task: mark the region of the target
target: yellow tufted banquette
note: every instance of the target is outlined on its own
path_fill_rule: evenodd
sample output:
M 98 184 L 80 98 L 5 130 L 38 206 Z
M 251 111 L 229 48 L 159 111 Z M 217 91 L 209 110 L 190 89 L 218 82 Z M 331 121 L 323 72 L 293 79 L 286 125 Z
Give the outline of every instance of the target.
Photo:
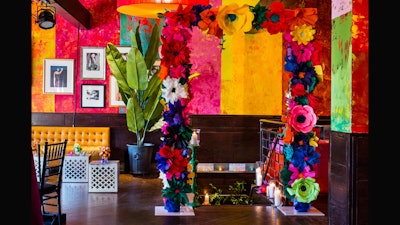
M 47 141 L 50 143 L 55 142 L 60 142 L 66 139 L 68 140 L 66 154 L 73 150 L 73 145 L 77 142 L 82 148 L 82 152 L 87 152 L 87 154 L 92 153 L 92 159 L 99 159 L 98 153 L 101 146 L 106 146 L 110 147 L 110 127 L 76 127 L 54 126 L 31 126 L 31 142 L 32 141 L 42 144 Z

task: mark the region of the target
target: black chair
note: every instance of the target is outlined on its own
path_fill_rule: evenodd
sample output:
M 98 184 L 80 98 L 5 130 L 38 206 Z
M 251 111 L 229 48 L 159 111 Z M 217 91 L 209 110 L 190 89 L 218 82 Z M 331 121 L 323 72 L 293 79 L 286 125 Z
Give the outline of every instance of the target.
M 49 221 L 49 224 L 56 224 L 61 225 L 61 219 L 62 215 L 61 206 L 61 194 L 62 176 L 65 154 L 66 150 L 67 140 L 62 141 L 64 142 L 55 143 L 51 143 L 45 142 L 43 149 L 43 159 L 41 159 L 40 152 L 40 145 L 38 145 L 38 155 L 40 179 L 39 184 L 39 192 L 41 200 L 42 215 L 45 221 Z M 57 207 L 57 212 L 51 211 L 49 207 Z

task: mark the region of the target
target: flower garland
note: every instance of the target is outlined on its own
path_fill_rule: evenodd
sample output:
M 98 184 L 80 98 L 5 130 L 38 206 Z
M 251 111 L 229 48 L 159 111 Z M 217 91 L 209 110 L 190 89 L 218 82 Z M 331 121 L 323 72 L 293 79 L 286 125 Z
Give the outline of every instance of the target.
M 163 134 L 162 142 L 156 155 L 157 167 L 164 184 L 162 197 L 168 198 L 164 208 L 170 212 L 179 211 L 180 205 L 189 202 L 186 193 L 192 192 L 190 186 L 194 177 L 188 157 L 188 143 L 191 139 L 192 129 L 186 107 L 192 95 L 189 91 L 190 79 L 196 75 L 190 71 L 191 67 L 190 58 L 191 51 L 188 46 L 191 40 L 191 30 L 194 25 L 208 34 L 223 38 L 223 34 L 232 35 L 241 32 L 255 32 L 266 30 L 271 34 L 284 33 L 287 54 L 285 58 L 285 70 L 291 73 L 290 88 L 287 98 L 287 114 L 282 116 L 282 120 L 287 123 L 280 136 L 284 142 L 285 165 L 281 173 L 281 179 L 284 186 L 284 194 L 295 202 L 295 210 L 306 211 L 310 206 L 310 202 L 316 199 L 319 192 L 319 187 L 314 178 L 315 174 L 313 165 L 319 162 L 319 153 L 314 152 L 317 146 L 318 138 L 313 131 L 317 118 L 313 109 L 318 105 L 319 99 L 311 94 L 318 82 L 322 81 L 322 69 L 320 65 L 318 52 L 321 48 L 317 43 L 313 43 L 315 31 L 314 25 L 318 18 L 316 9 L 310 8 L 304 8 L 292 10 L 285 9 L 282 2 L 273 2 L 268 8 L 257 3 L 255 7 L 247 5 L 239 6 L 235 3 L 224 6 L 214 8 L 210 5 L 179 5 L 176 11 L 167 11 L 162 15 L 165 19 L 165 25 L 162 30 L 161 41 L 161 69 L 158 75 L 163 80 L 162 91 L 162 97 L 165 101 L 165 108 L 163 114 L 164 125 L 161 129 Z

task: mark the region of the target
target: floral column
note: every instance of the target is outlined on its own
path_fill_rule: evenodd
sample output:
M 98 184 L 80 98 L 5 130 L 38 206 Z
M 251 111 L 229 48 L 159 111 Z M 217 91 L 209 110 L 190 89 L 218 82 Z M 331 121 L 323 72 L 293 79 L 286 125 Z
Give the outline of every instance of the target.
M 314 128 L 317 121 L 317 117 L 313 109 L 319 105 L 320 99 L 312 94 L 315 89 L 318 82 L 322 82 L 323 77 L 322 70 L 319 59 L 319 52 L 320 46 L 318 42 L 313 39 L 316 32 L 314 25 L 318 18 L 316 9 L 312 8 L 302 8 L 294 10 L 294 18 L 290 20 L 288 29 L 284 34 L 284 38 L 286 49 L 285 65 L 284 68 L 291 75 L 289 86 L 289 90 L 286 95 L 287 112 L 282 117 L 282 121 L 287 123 L 283 130 L 283 134 L 285 165 L 281 172 L 281 178 L 285 195 L 294 202 L 295 211 L 306 212 L 311 208 L 311 202 L 317 198 L 320 190 L 319 185 L 316 181 L 315 176 L 315 166 L 319 161 L 320 153 L 315 151 L 318 146 L 318 138 Z

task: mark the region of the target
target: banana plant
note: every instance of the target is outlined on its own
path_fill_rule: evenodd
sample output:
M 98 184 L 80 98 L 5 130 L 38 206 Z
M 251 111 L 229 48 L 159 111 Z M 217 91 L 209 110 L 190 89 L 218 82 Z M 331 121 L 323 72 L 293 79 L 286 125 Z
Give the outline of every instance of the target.
M 151 70 L 157 58 L 158 52 L 158 48 L 160 44 L 159 28 L 157 24 L 154 25 L 152 31 L 149 42 L 148 48 L 144 56 L 143 53 L 139 31 L 140 23 L 136 29 L 131 31 L 131 46 L 126 61 L 115 45 L 111 43 L 107 43 L 106 50 L 106 59 L 112 74 L 116 78 L 118 86 L 119 92 L 126 107 L 126 118 L 127 126 L 129 131 L 135 133 L 137 139 L 136 143 L 139 147 L 144 145 L 146 133 L 161 128 L 162 114 L 164 107 L 161 101 L 161 89 L 162 81 L 157 75 L 159 71 L 155 74 L 151 76 Z

